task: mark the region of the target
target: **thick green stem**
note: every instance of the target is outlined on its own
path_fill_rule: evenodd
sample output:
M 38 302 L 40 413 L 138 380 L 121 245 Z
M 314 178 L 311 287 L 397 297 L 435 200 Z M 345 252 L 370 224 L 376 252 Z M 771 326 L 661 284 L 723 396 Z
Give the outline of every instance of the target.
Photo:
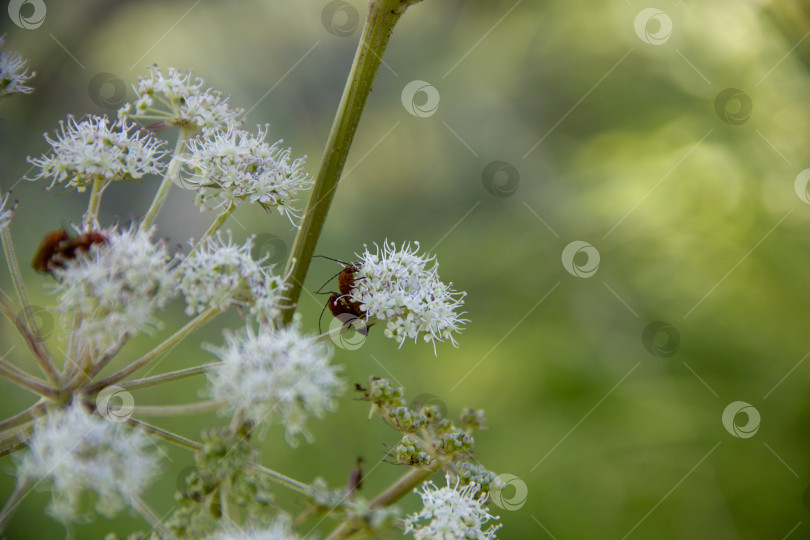
M 211 308 L 197 316 L 151 351 L 126 367 L 99 381 L 90 385 L 84 389 L 84 392 L 91 395 L 99 391 L 105 387 L 118 382 L 147 364 L 169 351 L 189 335 L 202 326 L 214 318 L 220 311 L 216 308 Z
M 140 226 L 141 231 L 147 230 L 154 222 L 166 199 L 173 183 L 179 174 L 182 163 L 181 153 L 191 132 L 186 128 L 180 128 L 175 148 L 173 154 L 165 175 L 149 209 Z
M 30 336 L 41 336 L 32 312 L 31 307 L 26 294 L 8 226 L 5 227 L 0 234 L 5 255 L 14 287 L 23 313 L 26 327 Z M 57 384 L 59 380 L 59 372 L 50 357 L 42 343 L 35 341 L 34 345 L 39 352 L 35 357 L 39 365 L 49 382 L 53 384 Z
M 372 0 L 370 4 L 369 14 L 325 149 L 321 164 L 287 263 L 285 275 L 289 275 L 287 297 L 290 308 L 282 311 L 283 322 L 289 323 L 292 319 L 310 263 L 349 152 L 360 119 L 394 26 L 407 6 L 420 0 Z
M 98 215 L 100 207 L 101 198 L 106 187 L 105 179 L 100 176 L 94 179 L 88 204 L 88 208 L 83 217 L 83 224 L 86 229 L 92 230 L 98 228 Z
M 438 469 L 413 469 L 401 477 L 371 501 L 370 508 L 383 508 L 391 505 L 406 495 L 410 493 L 423 482 L 436 472 Z M 330 533 L 326 540 L 336 540 L 347 537 L 358 530 L 356 523 L 352 519 L 342 523 Z

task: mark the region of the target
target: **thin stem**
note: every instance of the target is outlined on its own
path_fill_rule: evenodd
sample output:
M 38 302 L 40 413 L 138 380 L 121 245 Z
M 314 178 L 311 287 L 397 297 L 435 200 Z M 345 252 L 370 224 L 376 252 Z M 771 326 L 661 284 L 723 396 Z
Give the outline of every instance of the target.
M 197 250 L 204 240 L 214 235 L 218 231 L 235 209 L 234 205 L 230 204 L 227 209 L 220 213 L 194 247 L 191 252 L 192 253 Z
M 4 253 L 6 258 L 13 284 L 15 290 L 24 315 L 25 323 L 28 333 L 35 337 L 40 335 L 38 327 L 32 313 L 30 304 L 25 291 L 19 267 L 14 250 L 9 228 L 7 227 L 2 230 L 1 236 Z M 43 345 L 39 344 L 41 355 L 35 355 L 39 365 L 49 382 L 57 384 L 59 380 L 59 373 L 57 369 Z
M 83 223 L 86 228 L 92 229 L 97 228 L 98 224 L 98 220 L 97 220 L 100 207 L 101 198 L 107 185 L 105 180 L 102 176 L 98 176 L 94 179 L 88 204 L 88 208 L 83 217 Z
M 173 416 L 195 414 L 214 411 L 220 408 L 224 402 L 219 400 L 208 400 L 200 402 L 178 405 L 146 406 L 136 406 L 133 413 L 141 416 L 151 417 L 166 416 Z
M 373 508 L 381 508 L 389 506 L 411 492 L 418 486 L 438 470 L 438 466 L 436 469 L 412 469 L 397 480 L 372 500 L 368 507 Z M 351 519 L 341 523 L 339 526 L 330 533 L 326 540 L 336 540 L 348 537 L 358 530 L 357 524 Z
M 202 449 L 202 444 L 192 440 L 139 420 L 129 417 L 126 421 L 127 424 L 154 436 L 188 450 L 197 451 Z
M 258 464 L 251 462 L 245 462 L 247 467 L 265 475 L 277 483 L 305 495 L 310 496 L 315 492 L 314 488 L 302 482 L 296 480 L 283 474 Z
M 179 174 L 182 163 L 181 153 L 191 132 L 188 128 L 182 127 L 179 132 L 178 137 L 172 157 L 163 180 L 157 192 L 149 209 L 140 226 L 140 231 L 145 231 L 153 224 L 167 197 L 173 183 Z
M 134 509 L 149 523 L 153 530 L 158 532 L 158 537 L 168 539 L 173 537 L 170 531 L 164 527 L 159 518 L 149 506 L 138 496 L 134 496 L 131 501 Z
M 120 383 L 119 386 L 128 390 L 150 387 L 169 382 L 180 380 L 211 371 L 214 367 L 220 364 L 220 362 L 213 362 L 205 365 L 193 367 L 135 380 Z
M 314 251 L 323 227 L 365 105 L 391 34 L 396 23 L 408 5 L 419 0 L 375 0 L 370 2 L 369 15 L 355 55 L 354 61 L 328 138 L 322 161 L 286 266 L 285 275 L 289 275 L 287 297 L 290 308 L 282 311 L 283 322 L 288 324 L 292 319 Z
M 24 498 L 30 491 L 31 480 L 26 478 L 24 479 L 20 479 L 19 478 L 14 490 L 0 512 L 0 534 L 4 531 L 15 511 Z
M 151 351 L 126 367 L 93 384 L 89 385 L 85 390 L 86 393 L 91 394 L 98 392 L 105 387 L 116 383 L 167 352 L 196 330 L 204 325 L 215 317 L 220 311 L 216 308 L 210 308 L 210 309 L 198 315 L 184 326 Z
M 0 294 L 0 310 L 3 314 L 15 327 L 36 359 L 40 366 L 48 364 L 48 354 L 40 345 L 40 340 L 30 333 L 30 329 L 23 324 L 16 315 L 11 307 Z
M 70 382 L 63 391 L 63 394 L 69 394 L 84 383 L 89 381 L 99 373 L 117 354 L 130 337 L 128 333 L 124 333 L 117 341 L 106 349 L 99 358 L 94 361 L 89 354 L 85 357 L 87 361 L 83 368 L 77 369 L 75 374 L 70 380 Z
M 0 376 L 4 377 L 17 385 L 26 389 L 42 397 L 53 399 L 57 393 L 55 388 L 47 384 L 46 381 L 37 378 L 20 369 L 3 359 L 0 359 Z
M 0 432 L 16 427 L 36 417 L 38 412 L 46 407 L 46 400 L 42 397 L 38 402 L 24 410 L 0 422 Z

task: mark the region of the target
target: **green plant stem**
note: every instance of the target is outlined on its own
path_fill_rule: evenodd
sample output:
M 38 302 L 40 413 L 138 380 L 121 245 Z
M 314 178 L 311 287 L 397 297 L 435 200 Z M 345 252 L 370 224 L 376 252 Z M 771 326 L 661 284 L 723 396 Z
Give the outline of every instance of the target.
M 16 427 L 29 421 L 35 418 L 38 412 L 45 409 L 46 405 L 46 400 L 42 397 L 38 402 L 24 410 L 0 422 L 0 432 Z
M 197 316 L 151 351 L 126 367 L 93 384 L 84 389 L 87 394 L 93 394 L 99 391 L 105 387 L 116 383 L 167 352 L 196 330 L 204 325 L 221 312 L 216 308 L 211 308 Z
M 32 336 L 39 336 L 40 334 L 32 313 L 30 304 L 25 291 L 15 253 L 9 229 L 7 226 L 0 234 L 4 252 L 7 262 L 15 291 L 22 309 L 28 334 Z M 41 343 L 35 342 L 41 354 L 34 354 L 41 369 L 50 383 L 57 384 L 59 380 L 59 373 L 57 369 L 46 350 Z
M 438 470 L 439 466 L 435 469 L 412 469 L 401 477 L 387 488 L 371 501 L 370 508 L 383 508 L 391 505 L 406 495 L 410 493 L 418 486 Z M 347 537 L 359 529 L 353 519 L 342 522 L 336 529 L 335 528 L 325 540 L 336 540 Z
M 24 498 L 29 492 L 29 488 L 31 484 L 31 479 L 19 479 L 14 490 L 6 502 L 0 513 L 0 534 L 4 531 L 15 511 Z
M 394 26 L 406 8 L 419 0 L 372 0 L 370 6 L 369 13 L 329 136 L 320 167 L 289 257 L 284 275 L 289 275 L 287 296 L 289 309 L 282 310 L 283 323 L 289 324 L 293 316 L 309 266 L 350 149 L 360 119 Z
M 129 390 L 150 387 L 191 377 L 197 375 L 206 373 L 221 363 L 219 362 L 213 362 L 211 363 L 166 373 L 158 375 L 130 381 L 122 382 L 118 386 Z
M 230 204 L 227 209 L 220 213 L 208 229 L 193 248 L 192 253 L 200 246 L 205 239 L 213 236 L 218 231 L 235 209 L 235 205 Z
M 141 430 L 149 434 L 188 450 L 197 451 L 202 449 L 202 444 L 142 421 L 132 418 L 127 418 L 126 423 L 131 426 Z M 87 402 L 88 406 L 93 406 L 93 402 Z
M 170 539 L 174 537 L 169 530 L 165 528 L 160 519 L 148 505 L 139 497 L 135 496 L 132 500 L 132 506 L 150 525 L 158 534 L 160 538 Z
M 165 175 L 149 209 L 140 226 L 141 231 L 147 230 L 154 222 L 166 199 L 173 183 L 179 174 L 182 160 L 180 155 L 191 132 L 188 128 L 182 127 L 179 132 L 178 137 L 173 154 Z
M 224 402 L 215 400 L 209 400 L 200 402 L 178 405 L 142 406 L 136 406 L 133 413 L 142 416 L 150 417 L 167 416 L 174 416 L 196 414 L 213 411 L 221 408 Z
M 100 207 L 101 198 L 106 187 L 105 180 L 103 177 L 99 176 L 94 179 L 88 204 L 88 208 L 83 217 L 83 223 L 85 227 L 91 229 L 95 228 L 98 223 L 97 219 Z
M 315 489 L 306 484 L 296 480 L 283 474 L 258 464 L 251 462 L 245 462 L 245 466 L 270 478 L 277 483 L 305 495 L 310 496 L 314 493 Z
M 0 297 L 0 310 L 7 319 L 14 325 L 18 332 L 23 338 L 26 344 L 36 358 L 39 364 L 47 363 L 49 358 L 46 351 L 41 347 L 38 339 L 32 335 L 28 327 L 23 324 L 16 315 L 11 307 L 1 295 Z
M 0 359 L 0 375 L 19 386 L 28 390 L 42 397 L 53 399 L 57 393 L 55 388 L 49 385 L 43 380 L 37 378 L 16 367 L 5 360 Z

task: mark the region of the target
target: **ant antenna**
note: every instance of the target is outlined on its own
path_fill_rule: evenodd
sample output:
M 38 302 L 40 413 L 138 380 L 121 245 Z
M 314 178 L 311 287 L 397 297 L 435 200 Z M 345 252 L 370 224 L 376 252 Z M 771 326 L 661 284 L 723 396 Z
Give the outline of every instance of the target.
M 347 266 L 349 263 L 343 261 L 339 259 L 334 258 L 322 255 L 313 255 L 313 257 L 323 258 L 337 262 L 345 266 Z
M 341 271 L 337 273 L 328 279 L 319 289 L 315 291 L 315 294 L 331 294 L 331 291 L 322 292 L 323 288 L 327 286 L 330 282 L 342 273 L 342 269 Z

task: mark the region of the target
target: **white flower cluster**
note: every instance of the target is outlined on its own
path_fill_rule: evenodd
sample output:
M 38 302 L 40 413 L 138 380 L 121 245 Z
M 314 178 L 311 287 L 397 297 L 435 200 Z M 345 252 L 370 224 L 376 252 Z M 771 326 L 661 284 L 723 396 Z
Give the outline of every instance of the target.
M 438 267 L 434 257 L 418 255 L 419 243 L 412 250 L 409 243 L 397 250 L 395 244 L 385 241 L 381 250 L 377 245 L 377 253 L 372 253 L 366 249 L 356 264 L 358 270 L 354 275 L 354 286 L 349 296 L 361 305 L 360 309 L 364 311 L 369 325 L 379 321 L 386 321 L 385 335 L 401 344 L 407 339 L 416 339 L 421 333 L 425 342 L 433 342 L 438 341 L 449 340 L 457 347 L 453 332 L 459 332 L 465 321 L 456 311 L 463 303 L 464 292 L 453 291 L 451 282 L 448 286 L 439 280 Z
M 256 261 L 252 259 L 251 252 L 253 245 L 251 236 L 242 246 L 233 243 L 229 232 L 226 240 L 219 233 L 214 237 L 209 237 L 188 256 L 184 257 L 178 268 L 180 289 L 187 303 L 186 313 L 190 316 L 214 307 L 222 311 L 232 304 L 249 308 L 251 314 L 264 322 L 272 321 L 279 315 L 285 284 L 283 279 L 272 274 L 269 268 L 261 265 L 266 258 Z
M 158 65 L 148 67 L 148 78 L 139 78 L 137 86 L 132 86 L 138 97 L 134 104 L 128 103 L 119 110 L 119 117 L 131 116 L 138 118 L 161 120 L 168 125 L 194 128 L 203 130 L 214 129 L 222 125 L 238 125 L 242 109 L 231 108 L 220 92 L 214 89 L 202 89 L 204 81 L 200 78 L 192 79 L 190 71 L 183 73 L 174 68 L 169 68 L 165 76 Z M 166 109 L 155 108 L 156 102 Z
M 6 204 L 8 201 L 9 193 L 11 192 L 6 192 L 0 199 L 0 233 L 4 229 L 9 225 L 11 221 L 13 216 L 14 208 L 6 208 Z
M 330 364 L 333 351 L 323 342 L 313 336 L 301 335 L 295 322 L 287 327 L 274 330 L 262 325 L 256 334 L 249 326 L 244 334 L 226 336 L 227 346 L 220 349 L 211 349 L 222 361 L 209 375 L 212 397 L 227 402 L 232 410 L 240 411 L 255 424 L 267 423 L 279 417 L 286 430 L 286 437 L 291 446 L 297 446 L 296 434 L 300 433 L 311 442 L 311 435 L 306 431 L 305 422 L 309 415 L 321 418 L 336 407 L 335 399 L 344 391 L 344 382 L 336 376 L 341 367 Z
M 288 519 L 280 518 L 274 521 L 269 527 L 263 528 L 249 528 L 245 530 L 241 530 L 234 528 L 223 530 L 209 537 L 205 540 L 298 540 L 298 537 L 292 529 Z
M 88 412 L 79 404 L 74 404 L 63 410 L 54 410 L 38 420 L 28 445 L 28 451 L 20 461 L 19 476 L 37 481 L 52 481 L 54 489 L 50 510 L 53 515 L 64 521 L 75 519 L 80 509 L 82 491 L 87 489 L 97 492 L 96 507 L 101 514 L 111 517 L 134 499 L 139 497 L 157 473 L 157 456 L 150 450 L 153 445 L 145 434 L 119 423 L 111 422 Z
M 160 174 L 164 168 L 161 158 L 167 153 L 159 148 L 163 143 L 150 133 L 140 129 L 134 124 L 127 124 L 126 120 L 111 121 L 105 116 L 90 116 L 80 122 L 70 115 L 66 121 L 60 121 L 60 129 L 54 140 L 45 133 L 45 138 L 52 148 L 51 153 L 35 159 L 29 157 L 28 161 L 40 169 L 37 175 L 29 179 L 51 178 L 50 190 L 55 183 L 65 183 L 67 187 L 83 191 L 97 179 L 107 182 L 129 179 L 137 180 L 148 174 Z
M 479 485 L 472 483 L 460 488 L 458 483 L 451 488 L 449 476 L 446 487 L 438 488 L 431 481 L 422 485 L 423 491 L 419 493 L 422 499 L 423 507 L 420 511 L 409 515 L 405 520 L 405 534 L 412 533 L 417 540 L 430 540 L 434 539 L 451 540 L 464 540 L 468 539 L 487 540 L 496 538 L 495 534 L 501 525 L 490 525 L 485 531 L 484 527 L 489 520 L 499 518 L 488 513 L 485 507 L 488 495 L 479 495 Z M 427 519 L 429 523 L 419 523 Z
M 55 288 L 59 295 L 58 310 L 62 313 L 68 327 L 72 326 L 72 321 L 79 324 L 76 335 L 80 342 L 96 351 L 101 351 L 124 336 L 131 336 L 146 329 L 153 321 L 154 310 L 164 308 L 167 302 L 175 293 L 175 277 L 169 265 L 170 259 L 163 243 L 153 243 L 150 238 L 153 231 L 141 232 L 133 226 L 129 230 L 119 231 L 113 229 L 103 233 L 107 240 L 105 244 L 93 244 L 85 254 L 67 262 L 63 268 L 58 268 L 54 272 L 59 281 Z
M 202 209 L 221 207 L 227 209 L 245 200 L 262 205 L 267 210 L 275 208 L 291 217 L 294 212 L 289 205 L 301 189 L 308 188 L 312 181 L 304 169 L 305 158 L 291 159 L 291 148 L 282 148 L 280 140 L 270 145 L 264 142 L 269 129 L 259 127 L 256 135 L 228 126 L 227 128 L 205 133 L 187 143 L 191 156 L 184 161 L 185 173 L 184 180 L 197 190 L 196 204 Z
M 35 72 L 29 72 L 26 67 L 27 61 L 14 51 L 5 51 L 0 53 L 0 97 L 9 96 L 16 93 L 29 94 L 33 91 L 33 88 L 25 85 L 31 78 L 35 76 Z M 0 48 L 2 48 L 4 41 L 3 37 L 0 37 Z

